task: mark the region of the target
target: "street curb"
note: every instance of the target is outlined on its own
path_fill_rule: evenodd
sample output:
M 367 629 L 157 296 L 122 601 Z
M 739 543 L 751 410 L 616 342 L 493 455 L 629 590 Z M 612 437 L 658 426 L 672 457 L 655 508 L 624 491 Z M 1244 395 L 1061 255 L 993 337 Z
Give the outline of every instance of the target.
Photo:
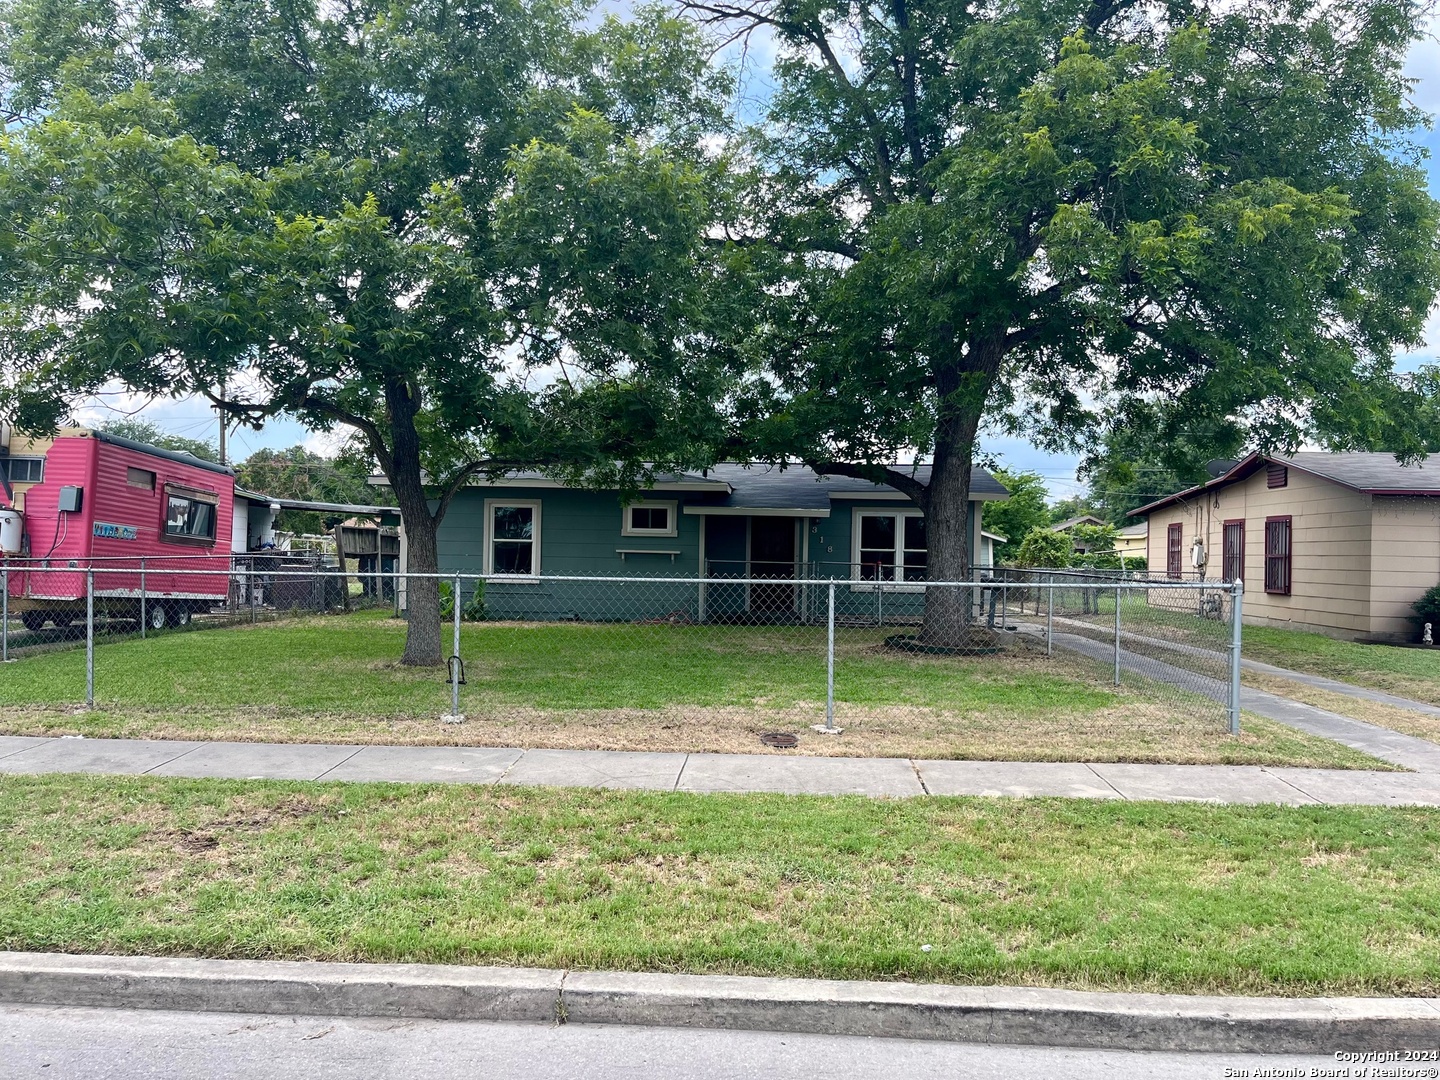
M 1440 1046 L 1440 998 L 1243 998 L 1104 993 L 1020 987 L 986 987 L 482 967 L 206 960 L 0 952 L 0 1003 L 16 1004 L 327 1016 L 361 1016 L 473 1021 L 614 1024 L 737 1029 L 990 1043 L 1166 1051 L 1329 1054 L 1339 1051 L 1430 1049 Z

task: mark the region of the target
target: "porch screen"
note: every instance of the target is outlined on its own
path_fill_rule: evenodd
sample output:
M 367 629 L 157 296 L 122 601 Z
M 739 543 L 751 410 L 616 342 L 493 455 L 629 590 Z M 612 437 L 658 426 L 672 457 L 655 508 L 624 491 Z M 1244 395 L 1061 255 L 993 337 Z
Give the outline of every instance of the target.
M 1289 516 L 1267 518 L 1265 535 L 1266 539 L 1265 560 L 1265 589 L 1267 593 L 1290 596 L 1292 581 L 1292 521 Z

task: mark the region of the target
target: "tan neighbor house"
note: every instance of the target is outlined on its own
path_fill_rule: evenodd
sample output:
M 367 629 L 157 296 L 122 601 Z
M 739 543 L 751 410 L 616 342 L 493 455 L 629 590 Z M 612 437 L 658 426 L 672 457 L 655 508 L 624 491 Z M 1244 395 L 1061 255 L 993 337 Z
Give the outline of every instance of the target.
M 1411 604 L 1440 580 L 1440 459 L 1402 467 L 1391 454 L 1304 452 L 1289 457 L 1253 454 L 1214 480 L 1132 511 L 1148 523 L 1148 564 L 1151 577 L 1241 579 L 1244 584 L 1243 612 L 1245 622 L 1315 631 L 1335 637 L 1358 639 L 1409 640 L 1417 634 Z

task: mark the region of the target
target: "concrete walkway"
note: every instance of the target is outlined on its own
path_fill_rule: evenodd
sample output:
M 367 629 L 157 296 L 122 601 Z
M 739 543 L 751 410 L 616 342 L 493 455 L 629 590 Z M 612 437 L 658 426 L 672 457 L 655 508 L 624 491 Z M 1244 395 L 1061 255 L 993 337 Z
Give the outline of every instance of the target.
M 1419 772 L 1440 774 L 1440 745 L 1261 690 L 1241 686 L 1241 708 L 1308 733 L 1327 738 L 1393 764 Z M 1222 703 L 1228 702 L 1230 689 L 1225 681 L 1122 647 L 1120 657 L 1122 670 L 1179 687 L 1184 690 Z M 1079 635 L 1056 631 L 1053 638 L 1056 646 L 1107 664 L 1113 662 L 1113 644 Z M 1374 693 L 1358 687 L 1275 668 L 1270 671 L 1327 689 L 1344 687 L 1357 698 Z M 1044 639 L 1044 624 L 1017 622 L 1018 632 Z M 1406 699 L 1380 695 L 1373 699 L 1409 707 L 1433 708 Z M 1160 646 L 1177 651 L 1199 651 L 1162 642 Z
M 426 782 L 631 789 L 704 793 L 737 792 L 905 797 L 932 795 L 1038 796 L 1231 803 L 1414 805 L 1440 806 L 1440 771 L 1409 773 L 1248 766 L 1045 763 L 590 751 L 526 750 L 511 748 L 285 744 L 19 737 L 0 737 L 0 774 L 67 773 L 249 779 Z
M 1283 678 L 1329 692 L 1357 699 L 1383 704 L 1440 718 L 1440 706 L 1435 705 L 1308 673 L 1293 670 L 1241 657 L 1242 670 L 1248 670 Z

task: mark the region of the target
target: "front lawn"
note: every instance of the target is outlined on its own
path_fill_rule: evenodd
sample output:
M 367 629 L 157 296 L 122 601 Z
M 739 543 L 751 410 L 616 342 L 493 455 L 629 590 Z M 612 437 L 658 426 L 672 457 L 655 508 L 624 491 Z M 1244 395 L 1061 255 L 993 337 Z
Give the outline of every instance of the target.
M 3 733 L 331 742 L 457 743 L 535 747 L 728 752 L 760 752 L 759 734 L 779 729 L 801 733 L 800 753 L 987 759 L 1283 764 L 1365 768 L 1386 767 L 1358 751 L 1251 716 L 1238 740 L 1225 735 L 1223 709 L 1218 703 L 1129 677 L 1122 688 L 1112 687 L 1106 667 L 1058 650 L 1053 658 L 1025 639 L 1000 656 L 942 657 L 899 653 L 882 646 L 885 630 L 843 628 L 838 638 L 835 682 L 840 739 L 811 735 L 807 726 L 825 719 L 825 628 L 487 622 L 465 625 L 461 651 L 467 671 L 460 704 L 469 721 L 459 727 L 438 722 L 451 706 L 444 672 L 399 667 L 405 624 L 373 612 L 158 636 L 108 643 L 96 649 L 96 711 L 75 710 L 84 688 L 84 653 L 73 650 L 28 656 L 8 667 L 0 684 L 0 729 Z
M 829 798 L 45 776 L 0 780 L 0 949 L 391 962 L 489 963 L 559 967 L 1043 985 L 1194 993 L 1435 995 L 1440 987 L 1440 815 L 1422 809 L 1246 807 L 1049 800 Z
M 1435 705 L 1440 705 L 1440 651 L 1367 644 L 1339 640 L 1319 634 L 1261 626 L 1245 626 L 1242 654 L 1247 658 L 1395 694 Z

